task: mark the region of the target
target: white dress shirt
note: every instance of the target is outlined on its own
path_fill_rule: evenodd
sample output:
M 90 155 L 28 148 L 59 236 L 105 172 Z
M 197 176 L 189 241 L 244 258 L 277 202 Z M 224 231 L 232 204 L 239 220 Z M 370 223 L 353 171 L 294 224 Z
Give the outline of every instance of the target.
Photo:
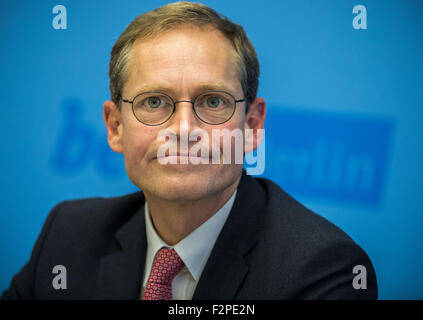
M 142 296 L 146 287 L 156 253 L 163 247 L 173 248 L 185 264 L 185 266 L 172 281 L 172 295 L 174 300 L 190 300 L 192 297 L 203 270 L 220 232 L 230 212 L 236 196 L 236 190 L 231 198 L 227 201 L 221 209 L 186 237 L 173 246 L 166 244 L 157 233 L 152 223 L 148 210 L 147 201 L 145 204 L 145 214 L 147 245 L 147 250 L 142 289 L 140 298 Z

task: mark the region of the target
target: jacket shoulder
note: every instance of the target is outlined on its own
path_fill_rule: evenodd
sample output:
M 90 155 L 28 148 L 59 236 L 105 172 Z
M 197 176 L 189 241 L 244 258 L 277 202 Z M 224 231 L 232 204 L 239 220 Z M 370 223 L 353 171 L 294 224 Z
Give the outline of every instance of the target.
M 372 264 L 366 253 L 353 239 L 337 226 L 325 218 L 309 209 L 291 196 L 276 184 L 268 179 L 258 178 L 257 180 L 266 191 L 267 195 L 267 204 L 262 223 L 259 240 L 253 261 L 266 261 L 264 269 L 272 270 L 272 265 L 278 265 L 279 269 L 285 271 L 278 273 L 269 272 L 262 281 L 269 283 L 274 298 L 301 299 L 377 299 L 377 288 L 376 275 Z M 356 266 L 364 266 L 367 271 L 367 290 L 355 290 L 352 285 L 354 275 L 353 271 Z
M 50 214 L 55 214 L 54 221 L 50 228 L 48 236 L 53 237 L 60 235 L 60 238 L 68 240 L 76 246 L 85 247 L 96 246 L 97 242 L 101 243 L 106 238 L 111 236 L 143 206 L 145 200 L 141 191 L 121 196 L 106 198 L 100 197 L 70 200 L 64 201 L 58 204 L 55 209 Z
M 260 183 L 267 193 L 267 207 L 265 219 L 265 225 L 267 232 L 276 232 L 280 233 L 281 229 L 284 230 L 285 235 L 300 237 L 303 239 L 302 243 L 308 243 L 308 245 L 319 244 L 326 241 L 353 241 L 346 233 L 337 226 L 322 216 L 311 210 L 290 195 L 275 183 L 268 179 L 262 178 L 255 179 Z

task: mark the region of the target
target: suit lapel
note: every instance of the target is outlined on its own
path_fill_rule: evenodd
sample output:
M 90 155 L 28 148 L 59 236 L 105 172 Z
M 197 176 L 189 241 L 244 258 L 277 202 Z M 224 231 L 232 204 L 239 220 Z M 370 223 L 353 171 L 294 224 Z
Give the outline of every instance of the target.
M 144 205 L 131 217 L 129 221 L 116 232 L 115 237 L 119 245 L 117 249 L 112 253 L 101 257 L 95 294 L 95 298 L 100 299 L 139 299 L 146 254 L 147 244 L 145 229 L 144 212 Z
M 244 170 L 243 172 L 236 198 L 228 218 L 217 239 L 213 249 L 200 278 L 192 299 L 234 299 L 239 291 L 248 272 L 248 265 L 244 258 L 253 248 L 257 241 L 261 223 L 266 204 L 266 192 L 257 181 L 246 175 Z M 115 247 L 109 254 L 102 256 L 100 260 L 95 295 L 95 299 L 139 299 L 146 256 L 147 244 L 144 215 L 144 205 L 136 212 L 115 234 Z M 143 197 L 141 204 L 145 202 Z
M 262 219 L 266 204 L 266 194 L 264 190 L 258 182 L 243 172 L 234 204 L 226 222 L 220 233 L 206 265 L 201 276 L 192 299 L 234 299 L 242 285 L 243 281 L 248 273 L 248 265 L 244 258 L 257 242 L 259 232 Z

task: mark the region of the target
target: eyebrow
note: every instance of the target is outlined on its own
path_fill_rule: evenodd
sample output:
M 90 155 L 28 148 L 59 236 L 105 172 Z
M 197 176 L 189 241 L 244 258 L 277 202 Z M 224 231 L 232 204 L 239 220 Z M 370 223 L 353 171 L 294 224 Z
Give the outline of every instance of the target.
M 194 95 L 199 94 L 206 91 L 225 91 L 235 95 L 234 89 L 225 84 L 221 82 L 213 82 L 211 83 L 205 83 L 196 85 L 193 91 Z M 147 86 L 142 86 L 136 90 L 136 94 L 134 96 L 147 92 L 160 92 L 165 93 L 171 95 L 176 95 L 176 90 L 170 87 L 159 85 L 145 85 Z

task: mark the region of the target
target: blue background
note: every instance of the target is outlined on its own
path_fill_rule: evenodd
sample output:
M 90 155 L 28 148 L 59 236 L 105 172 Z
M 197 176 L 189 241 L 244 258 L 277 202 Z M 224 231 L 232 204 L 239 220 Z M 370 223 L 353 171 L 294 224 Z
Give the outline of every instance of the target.
M 380 299 L 423 299 L 422 171 L 423 61 L 423 1 L 351 1 L 347 0 L 305 1 L 203 1 L 243 26 L 257 50 L 261 65 L 259 94 L 269 103 L 266 124 L 266 169 L 264 173 L 308 207 L 338 225 L 366 250 L 376 268 Z M 109 149 L 102 117 L 102 103 L 109 98 L 107 71 L 111 47 L 125 27 L 138 15 L 167 3 L 163 1 L 20 1 L 1 1 L 0 8 L 0 89 L 2 106 L 0 132 L 2 146 L 0 187 L 1 191 L 0 228 L 0 292 L 7 288 L 12 277 L 28 259 L 35 240 L 50 209 L 61 200 L 93 196 L 113 196 L 135 191 L 124 170 L 123 158 Z M 352 9 L 357 3 L 367 7 L 367 30 L 354 30 Z M 54 30 L 52 8 L 59 3 L 67 8 L 67 30 Z

